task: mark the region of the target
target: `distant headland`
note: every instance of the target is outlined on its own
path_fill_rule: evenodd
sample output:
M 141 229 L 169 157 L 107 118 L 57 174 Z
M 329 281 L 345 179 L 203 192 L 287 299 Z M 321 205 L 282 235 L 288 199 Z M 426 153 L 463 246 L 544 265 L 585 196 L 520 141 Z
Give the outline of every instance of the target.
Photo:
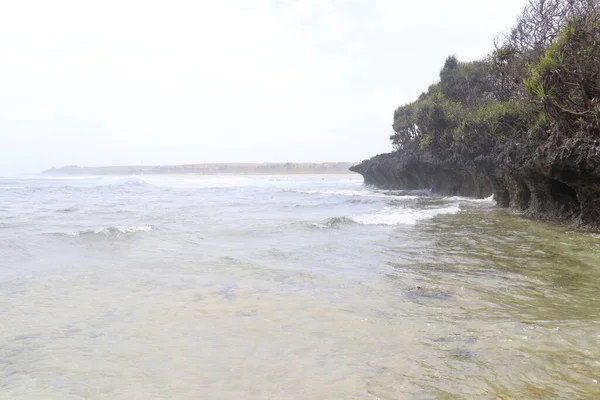
M 66 176 L 124 175 L 187 174 L 213 175 L 218 174 L 342 174 L 355 174 L 348 169 L 357 163 L 347 162 L 298 163 L 286 162 L 288 163 L 209 163 L 174 165 L 147 165 L 113 166 L 91 167 L 71 165 L 46 170 L 41 173 L 45 175 Z

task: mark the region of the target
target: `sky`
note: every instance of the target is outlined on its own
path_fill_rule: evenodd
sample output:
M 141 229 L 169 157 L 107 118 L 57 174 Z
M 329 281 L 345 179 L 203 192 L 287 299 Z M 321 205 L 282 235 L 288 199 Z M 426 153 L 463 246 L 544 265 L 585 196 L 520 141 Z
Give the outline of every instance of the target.
M 197 0 L 193 1 L 105 0 L 101 1 L 23 0 L 3 2 L 0 14 L 0 175 L 36 172 L 55 166 L 80 165 L 182 164 L 207 162 L 358 161 L 391 150 L 389 139 L 394 108 L 413 100 L 435 82 L 446 57 L 453 53 L 462 61 L 484 57 L 492 48 L 493 38 L 512 26 L 527 0 Z

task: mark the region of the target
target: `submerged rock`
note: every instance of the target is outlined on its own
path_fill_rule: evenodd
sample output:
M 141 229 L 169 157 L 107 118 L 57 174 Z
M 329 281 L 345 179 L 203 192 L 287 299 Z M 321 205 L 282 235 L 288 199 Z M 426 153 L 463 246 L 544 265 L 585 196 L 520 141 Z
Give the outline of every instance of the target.
M 453 350 L 449 352 L 449 356 L 453 358 L 465 361 L 471 361 L 476 359 L 476 356 L 474 352 L 466 349 L 459 348 Z
M 451 334 L 451 335 L 439 337 L 431 339 L 433 342 L 440 343 L 453 343 L 460 342 L 466 344 L 472 344 L 477 343 L 477 337 L 476 337 L 472 335 L 468 335 L 464 336 L 459 334 Z
M 435 288 L 426 288 L 419 286 L 410 289 L 406 291 L 406 296 L 413 299 L 424 298 L 429 298 L 443 300 L 448 300 L 453 298 L 452 293 Z

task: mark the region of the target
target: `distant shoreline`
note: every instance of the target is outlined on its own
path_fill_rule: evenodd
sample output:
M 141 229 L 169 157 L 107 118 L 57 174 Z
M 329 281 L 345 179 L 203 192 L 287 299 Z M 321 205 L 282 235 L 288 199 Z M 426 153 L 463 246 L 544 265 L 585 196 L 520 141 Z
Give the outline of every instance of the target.
M 115 176 L 130 175 L 333 175 L 352 175 L 356 174 L 348 169 L 357 163 L 349 162 L 300 163 L 291 163 L 215 163 L 172 165 L 134 166 L 108 166 L 96 167 L 74 166 L 65 166 L 58 168 L 53 168 L 43 171 L 43 175 L 66 176 L 86 176 L 109 175 Z

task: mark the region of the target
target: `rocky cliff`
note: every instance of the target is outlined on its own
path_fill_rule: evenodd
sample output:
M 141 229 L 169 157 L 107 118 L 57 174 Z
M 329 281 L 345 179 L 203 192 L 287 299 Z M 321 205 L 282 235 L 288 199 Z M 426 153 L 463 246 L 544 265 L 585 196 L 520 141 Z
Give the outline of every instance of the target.
M 384 188 L 412 190 L 429 189 L 438 194 L 477 197 L 486 197 L 493 194 L 499 206 L 512 208 L 532 217 L 559 222 L 592 229 L 600 229 L 600 139 L 587 135 L 566 136 L 556 132 L 547 138 L 525 138 L 521 140 L 512 140 L 497 146 L 487 153 L 474 156 L 453 150 L 435 151 L 414 147 L 376 156 L 349 169 L 363 175 L 365 183 Z

